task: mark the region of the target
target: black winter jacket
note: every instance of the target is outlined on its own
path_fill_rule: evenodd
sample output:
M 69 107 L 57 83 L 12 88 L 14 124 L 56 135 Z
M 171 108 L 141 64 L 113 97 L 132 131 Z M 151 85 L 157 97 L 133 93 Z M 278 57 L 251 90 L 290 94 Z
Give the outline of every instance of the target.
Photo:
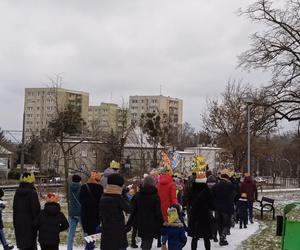
M 60 232 L 65 230 L 68 229 L 69 225 L 67 220 L 63 213 L 62 213 L 60 209 L 60 205 L 57 203 L 55 203 L 50 202 L 45 204 L 45 207 L 41 212 L 37 218 L 34 223 L 35 228 L 38 232 L 38 240 L 40 244 L 51 245 L 56 245 L 60 243 L 59 234 Z
M 129 227 L 132 221 L 136 221 L 137 225 L 138 233 L 139 237 L 152 238 L 159 238 L 161 229 L 163 223 L 163 219 L 161 211 L 160 203 L 160 199 L 157 192 L 157 188 L 149 186 L 151 187 L 142 187 L 139 193 L 136 194 L 135 198 L 132 203 L 133 207 L 133 212 L 128 222 Z
M 192 237 L 201 238 L 210 238 L 212 233 L 212 223 L 210 213 L 214 208 L 212 194 L 206 183 L 193 183 L 191 193 L 189 197 L 188 205 L 190 210 L 190 214 L 188 224 L 188 235 Z
M 86 184 L 81 186 L 79 200 L 81 204 L 81 217 L 83 230 L 85 234 L 91 235 L 96 233 L 96 229 L 100 224 L 100 220 L 98 210 L 99 212 L 99 204 L 101 197 L 103 193 L 103 188 L 100 184 L 88 183 Z M 91 193 L 91 195 L 87 188 L 87 184 L 90 189 Z
M 15 231 L 16 241 L 18 249 L 24 249 L 33 247 L 36 243 L 36 231 L 33 226 L 35 220 L 40 212 L 40 205 L 37 193 L 34 188 L 33 184 L 21 182 L 14 196 L 13 205 L 13 223 Z
M 213 194 L 214 198 L 215 210 L 218 212 L 222 212 L 226 213 L 230 215 L 234 213 L 234 200 L 236 193 L 234 185 L 228 180 L 221 179 L 221 181 L 213 186 L 212 189 Z
M 124 213 L 130 213 L 131 209 L 130 205 L 121 195 L 117 194 L 103 194 L 99 206 L 99 212 L 101 220 L 102 230 L 101 246 L 100 249 L 103 250 L 117 250 L 127 248 L 128 245 L 126 232 L 125 227 L 125 222 Z

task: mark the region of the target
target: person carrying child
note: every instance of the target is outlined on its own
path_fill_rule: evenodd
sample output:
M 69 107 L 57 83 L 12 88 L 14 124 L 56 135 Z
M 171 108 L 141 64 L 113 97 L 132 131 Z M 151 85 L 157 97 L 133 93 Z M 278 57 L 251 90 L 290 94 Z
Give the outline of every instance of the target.
M 187 239 L 186 235 L 185 234 L 185 228 L 184 224 L 180 218 L 181 210 L 181 206 L 177 204 L 175 204 L 170 207 L 169 207 L 167 211 L 168 221 L 164 223 L 163 234 L 168 236 L 168 249 L 171 250 L 182 250 L 185 245 L 186 245 Z
M 237 202 L 237 211 L 239 218 L 240 228 L 241 230 L 244 225 L 244 228 L 247 228 L 248 216 L 248 204 L 247 195 L 246 193 L 242 193 L 241 196 Z
M 47 193 L 47 200 L 44 208 L 39 215 L 35 221 L 34 226 L 38 233 L 38 240 L 40 244 L 42 250 L 58 250 L 60 241 L 59 235 L 61 231 L 68 230 L 69 224 L 65 216 L 61 211 L 59 203 L 60 198 L 57 194 L 53 193 Z
M 0 239 L 3 246 L 3 249 L 6 250 L 10 250 L 14 248 L 14 246 L 11 246 L 7 243 L 3 229 L 4 227 L 2 217 L 2 211 L 4 210 L 5 206 L 4 201 L 3 203 L 2 197 L 4 196 L 4 192 L 2 188 L 0 188 Z

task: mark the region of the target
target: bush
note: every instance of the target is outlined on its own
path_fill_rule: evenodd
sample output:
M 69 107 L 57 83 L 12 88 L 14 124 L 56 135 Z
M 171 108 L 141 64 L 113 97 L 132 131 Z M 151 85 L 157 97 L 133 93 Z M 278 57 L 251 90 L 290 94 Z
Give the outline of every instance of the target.
M 8 174 L 8 179 L 19 180 L 21 175 L 19 171 L 15 170 L 10 170 L 10 172 Z

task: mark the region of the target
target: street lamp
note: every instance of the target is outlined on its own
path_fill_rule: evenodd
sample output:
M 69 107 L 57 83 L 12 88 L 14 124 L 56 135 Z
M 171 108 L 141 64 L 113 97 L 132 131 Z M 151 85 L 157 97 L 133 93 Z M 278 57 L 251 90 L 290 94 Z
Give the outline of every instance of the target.
M 244 101 L 247 105 L 247 172 L 251 174 L 250 164 L 250 152 L 251 154 L 250 145 L 250 107 L 253 103 L 253 98 L 249 97 L 246 97 L 244 100 Z

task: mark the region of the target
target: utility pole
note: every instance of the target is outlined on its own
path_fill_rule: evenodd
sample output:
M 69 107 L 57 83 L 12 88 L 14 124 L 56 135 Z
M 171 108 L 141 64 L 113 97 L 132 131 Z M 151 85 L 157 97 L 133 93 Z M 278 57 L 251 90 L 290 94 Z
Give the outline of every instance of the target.
M 250 110 L 251 106 L 253 103 L 253 99 L 250 97 L 246 97 L 244 100 L 247 105 L 247 171 L 250 175 L 251 173 L 251 168 L 250 166 L 251 162 L 251 158 L 250 153 L 251 155 L 251 148 L 250 150 L 251 145 L 250 136 L 251 135 L 250 132 L 251 128 L 250 123 Z
M 23 174 L 24 170 L 24 152 L 25 136 L 25 112 L 23 112 L 23 121 L 22 136 L 21 151 L 21 155 L 20 164 L 21 166 L 20 171 L 21 175 Z

